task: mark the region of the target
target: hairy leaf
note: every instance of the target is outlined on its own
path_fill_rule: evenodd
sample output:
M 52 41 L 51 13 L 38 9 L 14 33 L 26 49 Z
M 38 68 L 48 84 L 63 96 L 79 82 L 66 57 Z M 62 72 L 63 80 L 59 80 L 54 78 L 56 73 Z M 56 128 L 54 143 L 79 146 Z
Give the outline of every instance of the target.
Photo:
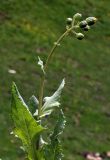
M 61 109 L 60 111 L 59 118 L 57 122 L 53 132 L 50 137 L 50 144 L 46 145 L 44 149 L 45 156 L 45 160 L 48 160 L 48 156 L 49 158 L 49 160 L 57 160 L 61 160 L 63 156 L 62 151 L 62 147 L 60 142 L 59 137 L 63 131 L 64 127 L 65 129 L 65 124 L 66 122 L 65 117 Z
M 43 62 L 38 55 L 38 65 L 40 65 L 41 69 L 43 72 L 45 74 Z
M 34 95 L 32 95 L 29 100 L 29 109 L 31 111 L 32 115 L 35 114 L 35 110 L 36 110 L 36 114 L 38 110 L 38 105 L 39 105 L 39 102 L 38 99 Z M 37 114 L 38 115 L 38 114 Z
M 63 89 L 65 84 L 65 80 L 63 79 L 59 87 L 55 93 L 50 97 L 45 97 L 44 100 L 45 102 L 42 108 L 42 115 L 40 116 L 43 116 L 51 114 L 52 110 L 53 112 L 54 107 L 59 107 L 60 103 L 59 100 L 62 90 Z
M 36 141 L 35 140 L 44 129 L 41 125 L 39 125 L 33 117 L 24 101 L 23 100 L 19 92 L 15 83 L 13 83 L 12 88 L 12 105 L 11 103 L 12 109 L 12 118 L 14 122 L 15 125 L 14 134 L 18 136 L 22 141 L 25 149 L 28 155 L 28 159 L 30 160 L 34 160 L 34 159 L 38 160 L 37 157 L 35 150 Z

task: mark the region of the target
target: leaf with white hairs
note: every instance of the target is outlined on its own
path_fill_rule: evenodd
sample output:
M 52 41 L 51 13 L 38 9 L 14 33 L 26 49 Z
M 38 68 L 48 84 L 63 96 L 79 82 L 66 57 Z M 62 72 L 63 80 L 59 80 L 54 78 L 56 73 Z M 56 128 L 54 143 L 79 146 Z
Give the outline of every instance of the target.
M 59 107 L 60 105 L 59 99 L 63 88 L 64 88 L 65 83 L 65 79 L 63 79 L 59 87 L 54 94 L 50 97 L 45 97 L 44 100 L 45 102 L 41 110 L 42 115 L 40 116 L 42 117 L 46 115 L 52 114 L 50 113 L 53 111 L 54 107 Z
M 38 57 L 38 64 L 41 68 L 41 69 L 43 72 L 45 74 L 43 61 L 41 60 L 39 56 Z

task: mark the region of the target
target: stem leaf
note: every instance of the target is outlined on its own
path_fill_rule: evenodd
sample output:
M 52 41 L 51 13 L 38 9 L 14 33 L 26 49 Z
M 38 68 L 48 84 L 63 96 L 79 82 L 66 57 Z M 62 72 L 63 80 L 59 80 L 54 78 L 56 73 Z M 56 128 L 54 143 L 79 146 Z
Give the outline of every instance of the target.
M 65 117 L 62 110 L 60 110 L 59 118 L 57 122 L 53 132 L 50 137 L 50 144 L 46 145 L 44 149 L 45 156 L 45 160 L 48 160 L 48 156 L 49 158 L 49 160 L 57 160 L 61 160 L 63 156 L 62 152 L 62 148 L 59 137 L 62 133 L 65 127 L 65 123 L 66 123 Z
M 29 100 L 29 106 L 28 104 L 29 108 L 30 112 L 31 110 L 32 116 L 34 114 L 36 110 L 38 110 L 39 101 L 38 100 L 34 95 L 32 95 Z
M 45 97 L 44 100 L 45 102 L 42 108 L 41 109 L 42 114 L 41 117 L 43 117 L 43 116 L 51 114 L 52 110 L 53 112 L 54 107 L 59 107 L 60 105 L 59 99 L 63 88 L 64 88 L 65 82 L 65 80 L 63 79 L 59 87 L 54 94 L 50 97 Z
M 43 72 L 45 76 L 45 72 L 43 62 L 38 55 L 38 65 L 40 65 L 42 72 L 43 70 Z
M 12 109 L 12 118 L 14 122 L 15 127 L 14 132 L 14 134 L 18 136 L 22 141 L 26 152 L 27 152 L 29 160 L 37 160 L 36 150 L 35 149 L 36 141 L 35 141 L 39 135 L 44 129 L 41 125 L 39 125 L 33 117 L 24 101 L 23 100 L 19 92 L 15 83 L 13 83 L 12 86 L 12 101 L 11 105 Z

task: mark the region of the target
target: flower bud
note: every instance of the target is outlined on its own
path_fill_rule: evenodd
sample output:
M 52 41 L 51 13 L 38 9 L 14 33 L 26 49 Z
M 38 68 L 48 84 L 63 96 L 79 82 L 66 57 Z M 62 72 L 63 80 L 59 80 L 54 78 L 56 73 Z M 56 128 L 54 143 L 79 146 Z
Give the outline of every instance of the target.
M 74 18 L 81 18 L 82 16 L 82 14 L 78 13 L 77 12 L 74 16 Z
M 84 38 L 84 34 L 80 33 L 77 33 L 76 36 L 77 39 L 82 40 Z
M 93 17 L 89 17 L 85 19 L 87 20 L 86 21 L 89 26 L 95 24 L 97 20 L 97 18 Z
M 88 31 L 90 28 L 90 26 L 86 25 L 87 26 L 83 28 L 84 31 Z
M 83 22 L 82 20 L 79 24 L 79 27 L 82 28 L 86 27 L 87 23 L 85 20 Z
M 68 24 L 66 25 L 71 25 L 72 23 L 72 18 L 67 18 L 66 23 Z

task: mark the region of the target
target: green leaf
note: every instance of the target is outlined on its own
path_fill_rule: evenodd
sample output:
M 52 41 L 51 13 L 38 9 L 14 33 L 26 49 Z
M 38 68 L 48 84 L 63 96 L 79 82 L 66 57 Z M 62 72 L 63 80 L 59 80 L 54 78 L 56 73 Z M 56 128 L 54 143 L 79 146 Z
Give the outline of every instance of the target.
M 53 112 L 54 107 L 59 107 L 60 105 L 59 99 L 63 88 L 64 88 L 65 83 L 65 79 L 63 79 L 59 87 L 51 97 L 45 97 L 44 100 L 45 102 L 42 108 L 41 109 L 42 114 L 41 117 L 43 117 L 43 116 L 51 114 L 52 110 Z
M 66 122 L 64 114 L 62 110 L 60 110 L 59 118 L 54 129 L 54 131 L 51 136 L 51 140 L 58 138 L 62 133 L 65 127 L 65 124 Z
M 43 70 L 43 72 L 45 76 L 45 72 L 43 62 L 38 55 L 38 65 L 40 65 L 42 72 Z
M 59 118 L 57 122 L 53 132 L 50 137 L 50 144 L 46 145 L 44 149 L 45 156 L 45 160 L 48 160 L 48 156 L 49 158 L 49 160 L 57 160 L 61 160 L 63 156 L 62 152 L 62 148 L 59 137 L 62 133 L 65 127 L 65 123 L 66 123 L 65 117 L 62 110 L 60 110 Z
M 33 95 L 32 95 L 29 100 L 29 110 L 31 111 L 32 115 L 36 112 L 34 111 L 38 112 L 38 108 L 39 102 L 37 98 Z M 37 113 L 37 115 L 38 115 L 38 114 Z
M 27 152 L 29 160 L 38 160 L 36 152 L 36 140 L 39 135 L 44 129 L 41 125 L 40 126 L 33 117 L 24 101 L 23 100 L 19 92 L 15 83 L 13 83 L 12 86 L 12 105 L 11 103 L 12 111 L 12 118 L 14 122 L 15 128 L 14 130 L 14 134 L 18 136 L 22 141 L 26 152 Z

